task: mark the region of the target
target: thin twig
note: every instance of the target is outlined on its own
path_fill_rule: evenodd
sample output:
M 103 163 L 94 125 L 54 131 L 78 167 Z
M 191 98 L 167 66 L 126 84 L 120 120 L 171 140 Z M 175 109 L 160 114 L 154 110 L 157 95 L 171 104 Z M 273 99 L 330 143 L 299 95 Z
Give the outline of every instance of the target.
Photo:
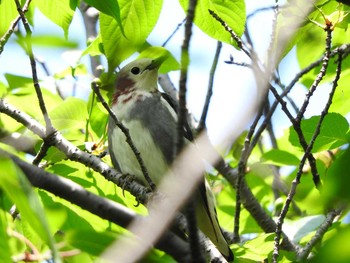
M 97 81 L 93 81 L 91 84 L 93 90 L 101 102 L 102 104 L 109 114 L 109 115 L 113 120 L 116 126 L 123 132 L 126 137 L 126 141 L 130 147 L 134 154 L 140 166 L 142 173 L 150 187 L 153 192 L 156 188 L 156 185 L 155 185 L 150 177 L 147 169 L 142 158 L 140 153 L 136 147 L 132 139 L 128 128 L 122 124 L 122 123 L 115 114 L 104 99 L 101 94 L 99 90 L 99 85 L 98 87 Z
M 39 81 L 37 75 L 37 71 L 35 58 L 33 52 L 31 41 L 31 37 L 32 33 L 27 18 L 26 20 L 25 14 L 21 7 L 19 0 L 15 0 L 18 12 L 21 17 L 24 27 L 26 31 L 26 36 L 27 52 L 30 59 L 30 63 L 31 65 L 33 82 L 36 93 L 39 101 L 39 105 L 45 121 L 46 127 L 46 134 L 50 134 L 56 131 L 55 130 L 48 115 L 47 111 L 41 90 L 39 83 Z
M 236 41 L 237 45 L 247 56 L 251 58 L 252 56 L 249 51 L 245 48 L 242 41 L 238 35 L 232 30 L 222 18 L 217 15 L 214 11 L 209 9 L 208 12 L 209 10 L 210 15 L 214 18 L 223 26 L 226 31 L 230 33 L 231 37 Z
M 234 218 L 233 242 L 236 243 L 240 242 L 239 229 L 240 218 L 241 208 L 241 190 L 242 184 L 244 180 L 244 175 L 246 174 L 246 170 L 247 162 L 251 152 L 250 143 L 255 130 L 262 115 L 263 109 L 264 104 L 262 104 L 252 124 L 249 129 L 248 134 L 246 135 L 243 147 L 238 165 L 238 174 L 236 183 L 235 188 L 236 186 L 236 208 Z
M 179 108 L 177 126 L 177 136 L 176 140 L 175 157 L 182 151 L 185 142 L 184 137 L 184 132 L 183 128 L 187 120 L 187 108 L 186 104 L 187 82 L 187 78 L 189 62 L 190 61 L 189 54 L 189 50 L 190 42 L 192 34 L 192 28 L 195 15 L 195 9 L 197 4 L 197 0 L 189 0 L 188 7 L 186 16 L 184 38 L 183 43 L 181 47 L 181 64 L 179 86 Z M 197 224 L 196 220 L 195 209 L 190 209 L 194 207 L 193 199 L 188 204 L 189 208 L 186 212 L 186 216 L 188 224 L 189 234 L 189 238 L 191 250 L 192 260 L 199 262 L 205 262 L 200 249 L 199 243 L 199 239 L 197 231 Z
M 319 227 L 315 234 L 302 250 L 297 253 L 297 260 L 303 262 L 306 260 L 311 251 L 315 246 L 317 244 L 318 244 L 332 225 L 335 218 L 336 217 L 341 214 L 342 210 L 343 209 L 333 209 L 327 214 L 325 219 L 324 221 Z
M 285 203 L 280 214 L 277 221 L 276 234 L 274 241 L 274 249 L 272 259 L 274 263 L 277 262 L 279 254 L 279 243 L 281 235 L 282 227 L 285 216 L 286 217 L 289 207 L 294 196 L 296 192 L 297 186 L 300 182 L 301 177 L 304 165 L 309 155 L 310 155 L 315 141 L 320 132 L 321 126 L 330 106 L 331 106 L 332 100 L 338 81 L 340 77 L 341 69 L 342 56 L 343 55 L 339 54 L 338 65 L 335 79 L 334 80 L 332 90 L 329 96 L 326 106 L 322 112 L 316 128 L 314 133 L 307 148 L 304 150 L 304 154 L 301 160 L 299 165 L 297 174 L 293 182 Z M 309 92 L 306 96 L 304 103 L 300 111 L 302 114 L 297 116 L 295 123 L 300 126 L 300 121 L 305 111 L 308 104 L 310 98 L 316 89 L 326 72 L 327 68 L 329 59 L 331 44 L 331 27 L 326 29 L 327 34 L 326 41 L 326 50 L 325 55 L 322 66 L 320 72 L 316 78 Z M 314 177 L 314 182 L 317 182 L 315 178 Z M 316 164 L 315 167 L 316 170 Z
M 210 70 L 208 87 L 205 101 L 200 120 L 197 129 L 197 134 L 204 130 L 206 126 L 206 120 L 209 108 L 209 106 L 213 92 L 213 88 L 214 78 L 217 66 L 220 53 L 222 46 L 222 44 L 219 40 L 217 43 L 216 51 L 215 53 L 213 62 Z
M 181 27 L 185 22 L 186 21 L 186 17 L 181 23 L 179 23 L 175 29 L 171 34 L 162 45 L 162 47 L 165 47 L 167 44 L 175 34 Z

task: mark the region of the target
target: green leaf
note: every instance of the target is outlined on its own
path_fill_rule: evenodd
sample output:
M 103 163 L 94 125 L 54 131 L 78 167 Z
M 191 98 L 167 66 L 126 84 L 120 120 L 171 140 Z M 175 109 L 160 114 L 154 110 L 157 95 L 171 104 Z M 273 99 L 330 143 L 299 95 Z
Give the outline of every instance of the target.
M 89 97 L 88 106 L 90 110 L 89 123 L 92 130 L 97 135 L 99 139 L 100 138 L 106 133 L 106 127 L 109 117 L 108 113 L 100 102 L 98 102 L 94 93 L 91 93 Z
M 348 143 L 347 134 L 349 128 L 349 124 L 345 118 L 341 115 L 337 113 L 329 113 L 324 119 L 321 128 L 320 133 L 315 142 L 312 152 L 320 152 L 320 151 L 333 149 Z M 301 128 L 307 143 L 310 143 L 312 137 L 315 131 L 318 121 L 319 123 L 320 116 L 314 116 L 309 119 L 302 120 L 301 124 Z M 297 134 L 291 126 L 289 140 L 291 143 L 293 145 L 301 148 Z
M 236 45 L 236 43 L 231 37 L 230 33 L 226 31 L 224 27 L 214 18 L 210 14 L 208 10 L 214 11 L 238 36 L 242 36 L 245 28 L 246 15 L 245 4 L 244 0 L 233 0 L 229 1 L 215 0 L 202 0 L 198 2 L 195 13 L 194 23 L 205 33 L 211 37 L 220 41 L 230 44 Z M 189 0 L 179 0 L 180 3 L 183 9 L 187 12 Z
M 16 93 L 10 95 L 6 98 L 8 102 L 16 107 L 21 110 L 25 112 L 37 120 L 43 120 L 42 115 L 38 102 L 37 95 L 36 95 L 33 87 L 26 87 L 20 88 L 15 90 Z M 62 103 L 62 99 L 58 95 L 54 94 L 43 87 L 42 89 L 41 89 L 48 112 L 49 112 L 58 105 Z
M 0 169 L 0 187 L 5 193 L 15 204 L 17 208 L 20 212 L 22 218 L 29 222 L 32 229 L 41 239 L 45 241 L 48 246 L 49 246 L 55 257 L 56 251 L 52 237 L 51 233 L 50 233 L 48 224 L 46 220 L 44 211 L 37 195 L 33 190 L 30 183 L 26 177 L 23 173 L 22 170 L 18 169 L 10 159 L 0 158 L 0 164 L 2 169 Z
M 51 111 L 49 114 L 53 123 L 54 127 L 60 130 L 69 129 L 67 130 L 81 129 L 85 124 L 87 116 L 86 106 L 86 102 L 80 99 L 76 98 L 70 97 Z
M 11 90 L 22 87 L 33 87 L 33 80 L 32 78 L 6 73 L 4 75 L 9 85 L 9 87 Z
M 339 229 L 336 235 L 333 235 L 330 239 L 323 243 L 321 247 L 319 252 L 313 257 L 310 260 L 311 263 L 326 263 L 330 262 L 335 263 L 346 263 L 350 262 L 350 251 L 348 245 L 348 241 L 350 238 L 350 226 L 347 224 L 339 228 Z
M 100 32 L 97 37 L 90 43 L 88 45 L 86 49 L 82 52 L 81 57 L 82 57 L 88 54 L 91 56 L 97 56 L 105 53 L 102 41 L 102 36 L 101 38 Z
M 344 115 L 348 114 L 350 111 L 350 103 L 347 102 L 350 101 L 350 73 L 349 71 L 346 73 L 342 71 L 342 73 L 341 77 L 338 82 L 338 86 L 334 95 L 330 109 L 330 111 L 334 111 Z M 344 62 L 343 65 L 344 69 L 350 69 L 350 57 L 347 57 Z
M 315 215 L 313 216 L 307 216 L 302 218 L 298 220 L 293 221 L 286 219 L 285 224 L 284 223 L 283 228 L 285 232 L 292 241 L 296 243 L 299 243 L 301 239 L 318 228 L 323 222 L 325 220 L 325 216 L 323 215 Z
M 114 18 L 119 26 L 121 31 L 123 34 L 124 36 L 124 31 L 123 26 L 121 21 L 120 10 L 119 4 L 117 0 L 103 0 L 105 1 L 97 0 L 85 0 L 86 3 L 94 7 L 101 12 Z
M 172 54 L 166 49 L 162 47 L 153 47 L 151 46 L 141 51 L 141 52 L 138 58 L 152 58 L 156 59 L 162 57 L 166 58 L 162 64 L 159 70 L 159 73 L 164 74 L 170 71 L 180 69 L 180 65 Z
M 45 34 L 47 35 L 35 35 L 31 37 L 31 43 L 36 46 L 44 47 L 61 48 L 71 48 L 69 49 L 77 48 L 78 46 L 78 42 L 69 41 L 58 36 Z
M 65 37 L 66 39 L 68 36 L 68 30 L 71 23 L 77 6 L 78 0 L 49 0 L 51 1 L 43 0 L 37 0 L 33 2 L 45 16 L 53 22 L 63 29 Z
M 262 162 L 266 163 L 280 166 L 287 165 L 298 165 L 300 161 L 296 156 L 289 152 L 281 150 L 273 149 L 263 154 L 261 158 Z
M 263 234 L 253 239 L 248 241 L 235 252 L 240 254 L 240 260 L 242 260 L 242 262 L 264 262 L 271 253 L 272 253 L 273 247 L 274 234 L 270 233 L 268 234 Z
M 350 181 L 350 171 L 349 166 L 350 154 L 350 150 L 349 148 L 339 154 L 341 156 L 337 155 L 335 160 L 327 172 L 324 181 L 324 186 L 322 189 L 321 195 L 324 199 L 325 203 L 334 205 L 334 200 L 346 200 L 348 203 L 350 199 L 350 192 L 348 188 Z
M 0 209 L 0 253 L 2 262 L 7 263 L 13 262 L 11 258 L 10 250 L 9 237 L 7 230 L 8 226 L 9 219 L 4 209 L 2 201 L 3 201 L 3 194 L 4 193 L 0 192 L 0 202 L 1 200 Z
M 102 13 L 100 15 L 100 31 L 103 42 L 105 55 L 106 55 L 108 63 L 108 70 L 111 74 L 118 65 L 141 47 L 150 33 L 153 29 L 159 17 L 163 1 L 164 0 L 152 0 L 148 1 L 138 0 L 122 0 L 118 2 L 121 7 L 121 21 L 125 32 L 125 36 L 115 20 L 116 19 Z
M 93 229 L 88 230 L 84 229 L 73 229 L 75 230 L 68 231 L 66 235 L 66 241 L 71 245 L 75 247 L 92 255 L 96 256 L 100 255 L 116 238 L 116 235 L 110 232 L 104 232 L 102 233 L 91 230 Z
M 74 67 L 70 66 L 63 70 L 54 74 L 54 78 L 59 79 L 63 79 L 67 77 L 70 77 L 83 76 L 87 74 L 86 64 L 78 64 L 78 65 Z
M 1 0 L 0 3 L 0 39 L 7 31 L 11 23 L 18 15 L 17 9 L 16 6 L 15 1 L 11 0 Z

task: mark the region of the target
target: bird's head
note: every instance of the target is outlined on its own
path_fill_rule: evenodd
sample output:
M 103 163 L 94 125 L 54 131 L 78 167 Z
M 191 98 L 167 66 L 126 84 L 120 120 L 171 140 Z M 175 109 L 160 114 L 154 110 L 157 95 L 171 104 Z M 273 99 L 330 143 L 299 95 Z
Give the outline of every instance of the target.
M 137 90 L 152 91 L 157 90 L 158 69 L 163 61 L 162 59 L 157 59 L 141 58 L 129 63 L 120 70 L 117 76 L 116 83 L 116 91 L 121 92 L 132 88 Z

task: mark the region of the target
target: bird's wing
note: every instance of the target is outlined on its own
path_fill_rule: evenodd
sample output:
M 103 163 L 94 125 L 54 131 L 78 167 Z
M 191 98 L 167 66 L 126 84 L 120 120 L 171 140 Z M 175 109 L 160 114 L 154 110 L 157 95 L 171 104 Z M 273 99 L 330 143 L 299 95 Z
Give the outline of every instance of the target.
M 140 121 L 145 128 L 149 131 L 154 141 L 155 141 L 162 152 L 169 166 L 174 159 L 175 156 L 174 151 L 175 147 L 176 129 L 176 114 L 168 104 L 166 101 L 162 100 L 160 94 L 153 94 L 153 96 L 143 98 L 135 103 L 135 105 L 130 111 L 130 120 L 136 120 Z
M 178 102 L 172 98 L 169 94 L 165 93 L 161 93 L 161 95 L 168 103 L 173 109 L 176 112 L 174 113 L 178 113 Z M 193 137 L 192 131 L 188 122 L 186 120 L 183 128 L 184 132 L 184 136 L 187 140 L 192 141 L 193 141 L 194 138 Z

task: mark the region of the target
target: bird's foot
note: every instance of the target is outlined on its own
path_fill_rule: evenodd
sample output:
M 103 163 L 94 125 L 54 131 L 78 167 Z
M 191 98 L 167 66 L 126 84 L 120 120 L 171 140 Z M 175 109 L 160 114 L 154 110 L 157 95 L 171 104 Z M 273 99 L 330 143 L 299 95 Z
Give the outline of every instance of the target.
M 119 180 L 118 184 L 121 185 L 123 197 L 125 197 L 125 186 L 136 180 L 136 177 L 134 175 L 128 174 L 122 174 Z

